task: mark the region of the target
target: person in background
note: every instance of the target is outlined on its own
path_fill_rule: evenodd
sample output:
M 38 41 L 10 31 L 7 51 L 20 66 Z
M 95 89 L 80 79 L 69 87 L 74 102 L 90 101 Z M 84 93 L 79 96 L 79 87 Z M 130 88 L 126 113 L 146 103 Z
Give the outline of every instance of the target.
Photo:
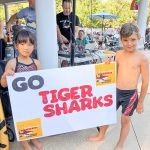
M 141 51 L 137 49 L 138 42 L 140 38 L 140 35 L 139 30 L 137 26 L 131 23 L 127 23 L 122 26 L 122 27 L 120 31 L 120 38 L 123 45 L 123 50 L 121 50 L 117 51 L 116 55 L 117 71 L 117 79 L 116 83 L 117 89 L 116 88 L 117 94 L 117 100 L 116 98 L 117 104 L 116 103 L 117 109 L 121 106 L 122 106 L 121 127 L 120 136 L 118 141 L 115 147 L 115 150 L 123 150 L 125 141 L 126 140 L 129 133 L 130 125 L 130 119 L 133 114 L 134 110 L 136 110 L 136 112 L 140 114 L 144 112 L 144 99 L 147 92 L 149 80 L 149 67 L 148 58 Z M 89 138 L 90 141 L 102 141 L 108 128 L 108 124 L 100 127 L 100 131 L 96 136 L 92 137 Z M 141 91 L 139 97 L 138 96 L 137 86 L 140 75 L 141 75 L 142 80 Z
M 36 59 L 31 58 L 30 56 L 32 53 L 34 49 L 35 43 L 35 39 L 33 35 L 30 31 L 22 30 L 18 32 L 15 38 L 15 46 L 18 50 L 19 54 L 17 58 L 12 59 L 6 64 L 5 71 L 2 76 L 1 79 L 1 86 L 5 88 L 6 87 L 8 86 L 7 83 L 6 77 L 9 76 L 13 76 L 14 74 L 15 73 L 31 71 L 38 70 L 40 69 L 40 62 Z M 43 148 L 42 143 L 41 143 L 36 139 L 32 139 L 31 142 L 38 150 L 42 150 Z M 28 141 L 22 141 L 22 145 L 24 149 L 25 150 L 32 150 L 32 148 Z
M 13 32 L 12 25 L 13 23 L 19 19 L 20 19 L 24 18 L 25 20 L 26 25 L 25 28 L 26 30 L 32 32 L 35 37 L 36 37 L 36 20 L 35 5 L 35 0 L 28 0 L 29 4 L 29 7 L 24 8 L 19 11 L 19 12 L 14 14 L 14 15 L 11 16 L 6 25 L 6 29 L 9 35 L 12 30 Z M 32 56 L 33 58 L 37 58 L 37 55 L 36 46 L 35 49 L 33 52 Z
M 146 31 L 146 35 L 145 38 L 146 42 L 150 44 L 150 29 L 149 27 Z
M 36 38 L 36 15 L 35 4 L 35 0 L 28 0 L 29 4 L 29 7 L 27 7 L 23 9 L 22 9 L 17 13 L 11 16 L 8 22 L 7 23 L 6 28 L 8 33 L 10 33 L 12 30 L 12 25 L 16 20 L 24 18 L 26 23 L 26 25 L 25 29 L 28 31 L 32 32 Z M 61 48 L 66 47 L 63 43 L 63 40 L 62 40 L 59 29 L 57 27 L 57 35 L 58 39 L 60 42 L 61 44 L 62 42 L 61 47 L 63 47 Z M 35 49 L 33 52 L 32 56 L 33 58 L 37 58 L 37 55 L 36 46 Z
M 5 54 L 6 43 L 4 35 L 4 22 L 2 21 L 0 21 L 0 60 L 4 60 Z
M 15 37 L 19 31 L 20 31 L 24 28 L 21 26 L 20 20 L 18 18 L 15 23 L 12 27 L 13 35 L 13 39 L 15 39 Z
M 68 45 L 71 41 L 72 39 L 72 35 L 75 38 L 72 32 L 73 30 L 72 22 L 73 16 L 72 12 L 71 11 L 71 4 L 72 4 L 71 0 L 62 0 L 62 4 L 63 12 L 60 13 L 56 15 L 58 29 L 61 35 L 62 41 L 63 43 Z M 80 24 L 78 16 L 74 16 L 76 17 L 75 21 L 76 19 L 75 26 L 75 33 L 78 33 L 78 28 Z
M 0 22 L 0 39 L 4 39 L 4 23 L 1 19 Z
M 35 5 L 35 0 L 28 0 L 29 4 L 29 7 L 27 7 L 23 9 L 22 9 L 17 13 L 16 13 L 10 17 L 9 21 L 8 21 L 6 26 L 7 32 L 11 32 L 12 30 L 12 24 L 19 19 L 20 19 L 24 18 L 26 23 L 26 30 L 27 30 L 33 33 L 34 35 L 36 32 L 36 20 Z
M 76 38 L 76 45 L 77 45 L 79 50 L 81 50 L 81 51 L 85 49 L 86 44 L 90 43 L 89 42 L 87 35 L 86 37 L 85 34 L 84 30 L 79 30 L 78 34 L 78 38 Z

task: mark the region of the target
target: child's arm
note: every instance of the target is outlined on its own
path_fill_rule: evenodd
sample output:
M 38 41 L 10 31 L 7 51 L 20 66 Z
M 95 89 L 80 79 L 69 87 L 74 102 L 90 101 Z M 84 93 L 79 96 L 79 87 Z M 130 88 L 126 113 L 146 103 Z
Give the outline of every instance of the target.
M 139 98 L 138 104 L 136 110 L 138 113 L 142 113 L 144 110 L 143 105 L 145 96 L 147 92 L 149 81 L 149 63 L 147 58 L 145 56 L 143 60 L 142 58 L 141 69 L 140 67 L 141 71 L 142 83 L 141 88 L 141 92 Z
M 5 72 L 3 74 L 1 78 L 1 86 L 3 87 L 7 87 L 7 83 L 6 76 L 13 76 L 15 72 L 14 71 L 14 66 L 13 68 L 14 62 L 14 60 L 10 60 L 7 64 L 5 68 Z

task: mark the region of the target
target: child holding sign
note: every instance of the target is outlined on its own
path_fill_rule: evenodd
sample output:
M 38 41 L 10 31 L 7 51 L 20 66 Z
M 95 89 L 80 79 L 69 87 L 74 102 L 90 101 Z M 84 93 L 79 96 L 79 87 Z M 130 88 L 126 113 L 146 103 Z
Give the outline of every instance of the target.
M 148 60 L 146 56 L 140 51 L 137 49 L 137 45 L 140 38 L 139 28 L 135 25 L 130 23 L 125 23 L 122 27 L 120 31 L 120 38 L 123 45 L 123 50 L 117 51 L 116 55 L 117 71 L 117 84 L 116 82 L 117 88 L 117 110 L 121 104 L 122 108 L 121 125 L 120 137 L 118 142 L 115 148 L 115 150 L 123 150 L 124 144 L 125 141 L 128 135 L 130 127 L 130 116 L 132 116 L 135 109 L 140 114 L 144 112 L 144 99 L 148 88 L 149 78 L 149 69 Z M 91 141 L 99 141 L 103 140 L 108 127 L 108 125 L 107 125 L 100 127 L 100 132 L 95 136 L 88 139 Z M 138 97 L 137 86 L 139 77 L 141 74 L 142 81 L 141 92 L 138 99 Z
M 14 75 L 15 72 L 22 72 L 38 70 L 40 69 L 40 65 L 39 61 L 30 57 L 34 49 L 35 44 L 35 40 L 33 35 L 29 31 L 23 30 L 19 32 L 18 33 L 15 38 L 15 47 L 18 49 L 19 55 L 18 57 L 11 60 L 7 63 L 4 74 L 2 76 L 1 80 L 1 84 L 3 87 L 7 87 L 7 85 L 6 76 L 13 75 Z M 38 150 L 42 150 L 42 144 L 36 139 L 32 139 L 31 142 Z M 24 150 L 33 150 L 28 142 L 29 141 L 22 141 L 22 143 Z

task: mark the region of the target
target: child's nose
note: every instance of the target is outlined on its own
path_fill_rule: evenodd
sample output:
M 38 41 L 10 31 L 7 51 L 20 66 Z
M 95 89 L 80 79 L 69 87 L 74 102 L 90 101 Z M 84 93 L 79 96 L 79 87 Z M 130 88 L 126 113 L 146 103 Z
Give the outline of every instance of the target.
M 130 41 L 128 41 L 128 45 L 132 45 L 132 42 Z
M 26 49 L 28 49 L 28 45 L 25 44 L 24 47 Z

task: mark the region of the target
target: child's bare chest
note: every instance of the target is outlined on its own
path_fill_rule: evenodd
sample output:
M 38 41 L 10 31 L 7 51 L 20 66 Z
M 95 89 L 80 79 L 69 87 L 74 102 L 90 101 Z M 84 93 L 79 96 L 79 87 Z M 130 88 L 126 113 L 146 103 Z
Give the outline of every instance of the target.
M 140 67 L 140 60 L 135 57 L 136 58 L 125 58 L 127 57 L 123 58 L 118 61 L 119 69 L 123 70 L 121 69 L 128 71 L 128 70 L 132 70 L 137 71 L 135 70 L 139 71 Z

